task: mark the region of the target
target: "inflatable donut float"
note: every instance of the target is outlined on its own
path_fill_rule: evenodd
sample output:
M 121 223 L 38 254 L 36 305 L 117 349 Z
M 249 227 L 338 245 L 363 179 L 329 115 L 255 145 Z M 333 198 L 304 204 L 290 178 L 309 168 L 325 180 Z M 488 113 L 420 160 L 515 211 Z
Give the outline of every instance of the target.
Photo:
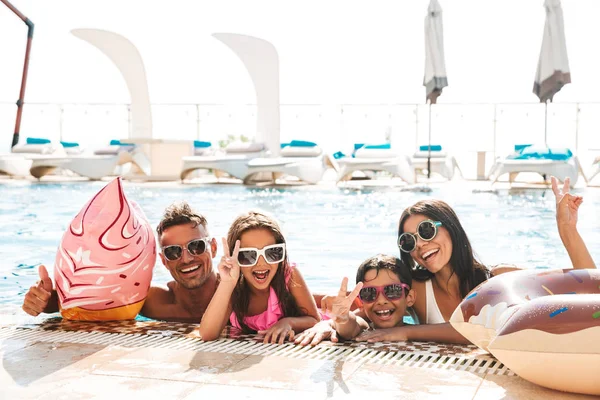
M 490 352 L 500 361 L 521 377 L 539 385 L 562 391 L 600 395 L 600 382 L 598 375 L 600 368 L 600 270 L 568 270 L 535 270 L 511 272 L 497 276 L 483 283 L 470 292 L 452 315 L 450 322 L 455 329 L 475 345 Z
M 90 200 L 74 218 L 63 236 L 57 252 L 54 269 L 60 312 L 64 319 L 95 321 L 134 319 L 142 308 L 148 292 L 156 259 L 156 244 L 152 229 L 140 207 L 125 196 L 120 178 L 116 178 L 107 185 Z

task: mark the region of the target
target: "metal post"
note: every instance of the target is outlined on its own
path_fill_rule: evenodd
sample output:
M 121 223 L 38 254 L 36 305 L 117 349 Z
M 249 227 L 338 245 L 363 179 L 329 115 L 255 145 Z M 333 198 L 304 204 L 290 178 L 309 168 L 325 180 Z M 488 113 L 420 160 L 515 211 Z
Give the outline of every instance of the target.
M 128 111 L 128 139 L 131 139 L 132 137 L 132 121 L 131 108 L 131 104 L 127 105 Z
M 576 114 L 575 137 L 575 146 L 576 154 L 579 154 L 578 147 L 579 149 L 579 142 L 578 138 L 579 132 L 579 126 L 580 108 L 580 104 L 578 103 L 576 103 Z
M 545 118 L 544 137 L 544 142 L 546 147 L 548 147 L 547 140 L 547 134 L 548 116 L 548 99 L 545 103 Z
M 431 116 L 432 112 L 432 105 L 430 100 L 429 102 L 429 123 L 428 144 L 428 156 L 427 161 L 428 179 L 430 179 L 431 175 L 431 134 L 432 128 L 431 130 L 432 118 Z
M 63 140 L 63 132 L 64 112 L 64 108 L 62 104 L 59 105 L 59 136 L 61 143 Z
M 496 149 L 497 143 L 496 145 L 497 135 L 497 104 L 494 104 L 494 108 L 493 125 L 493 162 L 495 162 L 496 158 Z
M 18 10 L 7 0 L 0 0 L 4 4 L 28 26 L 28 31 L 25 55 L 19 98 L 16 103 L 17 107 L 17 112 L 14 132 L 11 146 L 11 150 L 19 141 L 20 126 L 22 115 L 28 70 L 31 47 L 34 29 L 34 24 L 24 15 Z
M 419 139 L 418 141 L 419 133 L 419 120 L 418 109 L 419 105 L 417 104 L 416 103 L 414 112 L 415 116 L 415 126 L 416 130 L 415 143 L 415 147 L 418 148 L 419 144 Z
M 200 105 L 198 104 L 196 104 L 197 118 L 197 140 L 200 140 Z

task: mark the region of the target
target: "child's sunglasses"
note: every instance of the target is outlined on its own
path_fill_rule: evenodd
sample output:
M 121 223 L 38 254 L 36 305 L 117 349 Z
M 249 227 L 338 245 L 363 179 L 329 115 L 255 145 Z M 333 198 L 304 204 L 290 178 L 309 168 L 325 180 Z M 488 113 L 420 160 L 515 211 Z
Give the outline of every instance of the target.
M 404 288 L 407 292 L 410 288 L 407 284 L 403 283 L 396 283 L 383 286 L 367 286 L 362 288 L 359 293 L 359 297 L 363 303 L 370 303 L 375 302 L 379 295 L 379 293 L 383 293 L 384 296 L 387 300 L 392 301 L 402 299 L 405 295 Z
M 238 258 L 238 264 L 242 267 L 251 267 L 257 264 L 260 256 L 262 255 L 266 262 L 270 264 L 275 264 L 284 260 L 285 256 L 285 242 L 280 244 L 277 244 L 266 246 L 262 249 L 252 248 L 243 248 L 239 249 Z
M 206 252 L 210 244 L 210 238 L 204 238 L 191 240 L 184 248 L 180 245 L 174 245 L 166 246 L 161 248 L 163 254 L 166 259 L 170 261 L 177 261 L 182 257 L 184 249 L 192 256 L 198 256 Z
M 398 246 L 400 250 L 404 252 L 409 253 L 415 250 L 417 242 L 417 236 L 424 241 L 430 241 L 434 239 L 437 234 L 438 227 L 442 225 L 442 223 L 438 221 L 428 220 L 423 220 L 417 227 L 417 232 L 414 234 L 405 232 L 400 235 L 398 239 Z

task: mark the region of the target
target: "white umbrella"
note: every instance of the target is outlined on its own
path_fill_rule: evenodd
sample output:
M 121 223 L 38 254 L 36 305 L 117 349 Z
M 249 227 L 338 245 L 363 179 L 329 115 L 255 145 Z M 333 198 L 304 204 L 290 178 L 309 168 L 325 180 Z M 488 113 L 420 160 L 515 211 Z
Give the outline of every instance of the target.
M 429 102 L 429 137 L 428 162 L 427 166 L 429 179 L 431 172 L 431 104 L 435 104 L 444 87 L 448 86 L 446 74 L 443 38 L 442 10 L 437 0 L 430 0 L 427 14 L 424 25 L 425 31 L 425 67 L 424 80 L 423 84 L 426 89 L 426 101 Z
M 544 139 L 547 146 L 547 107 L 548 101 L 552 101 L 555 94 L 562 89 L 563 86 L 571 82 L 564 27 L 563 13 L 560 0 L 545 0 L 544 5 L 546 16 L 542 45 L 535 78 L 533 91 L 545 105 L 545 137 Z

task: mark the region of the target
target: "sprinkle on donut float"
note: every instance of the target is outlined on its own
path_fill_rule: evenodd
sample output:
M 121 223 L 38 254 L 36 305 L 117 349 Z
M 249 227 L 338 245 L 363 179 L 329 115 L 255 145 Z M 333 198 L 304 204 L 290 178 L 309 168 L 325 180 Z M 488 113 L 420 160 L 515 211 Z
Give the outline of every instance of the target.
M 452 326 L 470 341 L 493 354 L 497 359 L 524 379 L 540 385 L 557 390 L 586 394 L 600 395 L 600 382 L 598 375 L 600 368 L 600 270 L 586 269 L 579 270 L 568 269 L 564 270 L 535 270 L 512 272 L 497 276 L 476 287 L 457 308 L 450 319 Z
M 55 279 L 61 313 L 64 318 L 74 320 L 119 320 L 135 318 L 143 305 L 151 282 L 153 269 L 156 259 L 156 244 L 152 229 L 142 210 L 134 201 L 128 200 L 124 194 L 120 178 L 116 178 L 99 191 L 82 209 L 73 220 L 64 234 L 57 252 L 55 263 Z

